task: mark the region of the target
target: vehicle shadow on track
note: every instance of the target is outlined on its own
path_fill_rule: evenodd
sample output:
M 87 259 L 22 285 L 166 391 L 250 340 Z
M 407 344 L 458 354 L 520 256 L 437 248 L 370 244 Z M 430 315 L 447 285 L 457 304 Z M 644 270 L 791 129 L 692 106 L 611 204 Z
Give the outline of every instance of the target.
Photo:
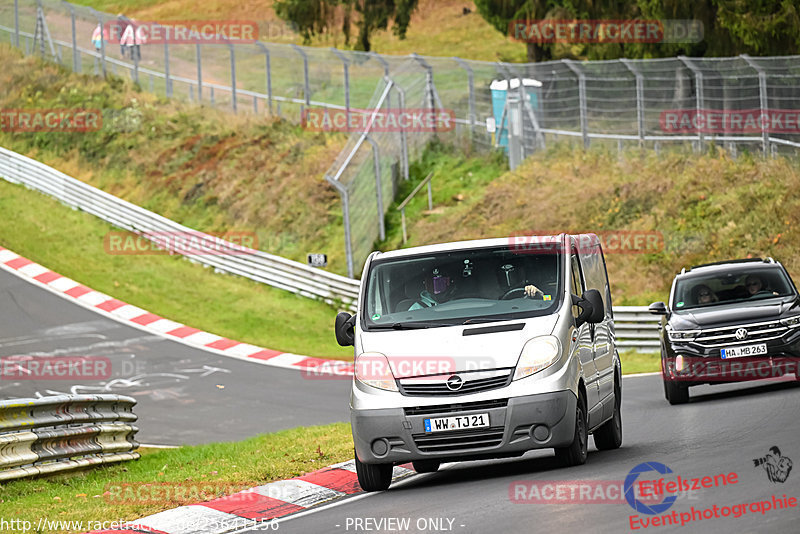
M 790 380 L 776 382 L 759 385 L 754 384 L 746 388 L 698 394 L 691 390 L 689 404 L 697 404 L 746 397 L 754 395 L 765 395 L 771 393 L 775 393 L 800 387 L 800 381 Z
M 463 482 L 477 482 L 482 480 L 499 479 L 506 477 L 513 477 L 517 479 L 524 477 L 536 478 L 542 474 L 550 472 L 567 471 L 571 473 L 579 472 L 583 468 L 590 468 L 593 463 L 615 459 L 618 455 L 621 457 L 630 452 L 630 446 L 626 452 L 621 449 L 601 452 L 590 448 L 587 462 L 584 466 L 564 467 L 558 463 L 554 455 L 539 456 L 532 458 L 510 458 L 494 460 L 487 464 L 479 464 L 469 461 L 460 463 L 457 468 L 449 468 L 416 479 L 412 482 L 389 490 L 391 492 L 398 492 L 422 487 L 429 488 L 459 484 Z M 539 454 L 547 454 L 547 451 L 534 451 Z

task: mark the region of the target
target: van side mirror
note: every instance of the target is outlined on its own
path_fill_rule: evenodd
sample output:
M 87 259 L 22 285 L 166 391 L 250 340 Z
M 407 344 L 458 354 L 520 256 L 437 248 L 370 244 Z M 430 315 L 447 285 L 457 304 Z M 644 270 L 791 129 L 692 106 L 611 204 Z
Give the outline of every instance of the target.
M 648 309 L 651 314 L 658 315 L 668 315 L 668 310 L 665 303 L 663 301 L 659 301 L 651 304 Z
M 338 344 L 342 346 L 353 346 L 355 337 L 354 333 L 354 329 L 356 317 L 346 312 L 341 312 L 337 314 L 335 321 L 335 335 Z
M 576 295 L 572 295 L 572 303 L 580 308 L 581 311 L 575 321 L 578 328 L 585 323 L 600 323 L 605 317 L 605 312 L 602 298 L 598 290 L 592 289 L 588 289 L 580 298 Z

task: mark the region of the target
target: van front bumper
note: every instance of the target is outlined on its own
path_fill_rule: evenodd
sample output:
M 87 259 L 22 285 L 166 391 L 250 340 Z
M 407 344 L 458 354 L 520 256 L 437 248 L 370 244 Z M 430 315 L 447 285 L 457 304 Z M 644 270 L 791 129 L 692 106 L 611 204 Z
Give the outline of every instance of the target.
M 567 446 L 573 441 L 577 399 L 571 390 L 471 403 L 448 404 L 443 401 L 441 405 L 415 408 L 400 408 L 368 410 L 351 410 L 351 424 L 357 457 L 361 462 L 370 464 L 385 463 L 397 464 L 419 460 L 455 461 L 520 455 L 529 450 Z M 426 433 L 424 419 L 472 415 L 481 413 L 489 414 L 489 427 Z

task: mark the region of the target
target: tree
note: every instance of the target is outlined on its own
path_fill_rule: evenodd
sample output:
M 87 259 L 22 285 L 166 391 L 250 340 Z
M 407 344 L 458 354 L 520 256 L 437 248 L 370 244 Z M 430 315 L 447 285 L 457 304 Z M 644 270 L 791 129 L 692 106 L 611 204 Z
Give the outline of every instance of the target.
M 510 35 L 510 31 L 513 23 L 545 19 L 553 16 L 555 11 L 559 11 L 561 2 L 554 0 L 475 0 L 476 7 L 481 16 L 498 30 L 506 35 Z M 552 59 L 553 45 L 526 41 L 527 55 L 528 60 L 537 62 Z
M 360 29 L 356 44 L 356 49 L 367 51 L 371 50 L 371 36 L 377 30 L 387 29 L 392 22 L 393 31 L 400 39 L 404 39 L 413 13 L 417 6 L 419 0 L 276 0 L 274 7 L 277 15 L 281 18 L 296 25 L 306 44 L 310 44 L 312 37 L 328 32 L 341 19 L 345 43 L 349 44 L 351 24 L 355 24 Z M 358 14 L 358 20 L 354 21 L 352 15 L 354 11 Z

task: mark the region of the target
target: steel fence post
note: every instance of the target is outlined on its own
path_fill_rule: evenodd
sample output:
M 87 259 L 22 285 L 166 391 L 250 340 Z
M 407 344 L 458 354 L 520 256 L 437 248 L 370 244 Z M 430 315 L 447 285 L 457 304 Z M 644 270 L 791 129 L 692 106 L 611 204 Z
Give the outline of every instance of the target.
M 165 92 L 167 97 L 171 97 L 172 93 L 169 62 L 170 64 L 169 48 L 167 40 L 165 38 L 164 45 L 165 74 Z
M 435 95 L 435 91 L 432 68 L 422 57 L 415 53 L 409 55 L 424 68 L 426 72 L 426 97 L 428 108 L 435 111 L 436 107 Z
M 76 29 L 75 10 L 73 5 L 68 3 L 68 8 L 70 12 L 71 22 L 71 29 L 73 60 L 73 71 L 77 73 L 81 72 L 80 58 L 80 54 L 78 50 L 77 44 Z
M 400 132 L 401 142 L 401 154 L 404 180 L 409 180 L 410 169 L 409 168 L 409 158 L 408 149 L 407 132 L 405 128 L 402 128 Z M 398 90 L 399 113 L 404 113 L 405 105 L 405 90 L 395 83 L 394 88 Z
M 267 90 L 269 112 L 271 116 L 273 112 L 272 82 L 271 84 L 271 61 L 270 54 L 269 50 L 265 44 L 260 41 L 256 41 L 256 45 L 262 50 L 265 55 L 266 90 Z
M 380 169 L 380 159 L 379 148 L 377 142 L 373 140 L 369 134 L 365 134 L 365 139 L 369 142 L 372 147 L 374 168 L 376 184 L 376 198 L 378 211 L 379 235 L 382 242 L 386 238 L 385 229 L 382 184 Z
M 686 67 L 690 69 L 695 76 L 696 84 L 696 112 L 698 117 L 703 111 L 704 102 L 703 95 L 704 90 L 703 87 L 703 75 L 699 68 L 697 68 L 686 56 L 678 56 L 678 58 Z M 698 143 L 699 151 L 703 152 L 704 146 L 704 134 L 698 127 Z
M 564 59 L 562 62 L 577 75 L 579 86 L 579 108 L 581 130 L 584 146 L 584 148 L 589 148 L 590 140 L 588 133 L 587 109 L 585 81 L 585 75 L 582 70 L 571 60 Z
M 106 40 L 103 26 L 104 26 L 103 14 L 99 12 L 92 8 L 89 8 L 90 12 L 92 12 L 98 20 L 101 29 L 100 34 L 101 49 L 100 64 L 101 69 L 103 77 L 106 78 L 107 76 L 106 63 L 105 59 L 106 57 Z M 110 34 L 110 27 L 109 32 Z
M 346 123 L 349 124 L 351 110 L 350 103 L 350 88 L 349 69 L 350 61 L 343 53 L 335 48 L 330 48 L 331 52 L 335 55 L 342 61 L 343 68 L 345 99 Z
M 202 76 L 202 55 L 201 46 L 199 42 L 195 44 L 196 54 L 197 80 L 198 90 L 197 88 L 198 102 L 202 102 L 202 87 L 203 83 Z
M 15 28 L 14 34 L 15 46 L 20 49 L 20 36 L 19 17 L 19 13 L 18 0 L 14 0 L 14 30 Z
M 747 54 L 743 54 L 739 56 L 752 68 L 757 72 L 759 81 L 759 92 L 762 138 L 762 148 L 764 157 L 768 156 L 770 150 L 769 147 L 770 141 L 768 128 L 764 123 L 763 117 L 768 115 L 769 110 L 768 103 L 768 99 L 766 73 L 763 68 L 759 65 Z
M 300 46 L 293 44 L 290 45 L 300 54 L 303 59 L 304 73 L 304 98 L 306 107 L 310 106 L 310 89 L 309 74 L 308 59 L 307 55 L 303 49 Z
M 352 247 L 351 236 L 351 229 L 349 211 L 349 195 L 346 187 L 336 180 L 325 174 L 325 180 L 335 187 L 340 194 L 342 200 L 343 214 L 343 222 L 345 237 L 345 249 L 348 277 L 354 278 L 354 267 Z
M 231 79 L 231 90 L 232 106 L 234 113 L 238 113 L 237 98 L 236 78 L 235 49 L 232 43 L 228 42 L 229 51 L 230 55 Z
M 463 69 L 467 72 L 469 93 L 468 96 L 468 101 L 469 115 L 468 119 L 470 124 L 470 139 L 474 140 L 474 131 L 476 124 L 476 119 L 477 119 L 475 106 L 474 79 L 474 71 L 464 60 L 458 57 L 451 58 Z
M 620 60 L 625 67 L 635 76 L 636 94 L 637 124 L 637 132 L 638 134 L 640 147 L 643 147 L 645 142 L 644 106 L 643 83 L 643 76 L 635 66 L 632 61 L 622 57 Z

